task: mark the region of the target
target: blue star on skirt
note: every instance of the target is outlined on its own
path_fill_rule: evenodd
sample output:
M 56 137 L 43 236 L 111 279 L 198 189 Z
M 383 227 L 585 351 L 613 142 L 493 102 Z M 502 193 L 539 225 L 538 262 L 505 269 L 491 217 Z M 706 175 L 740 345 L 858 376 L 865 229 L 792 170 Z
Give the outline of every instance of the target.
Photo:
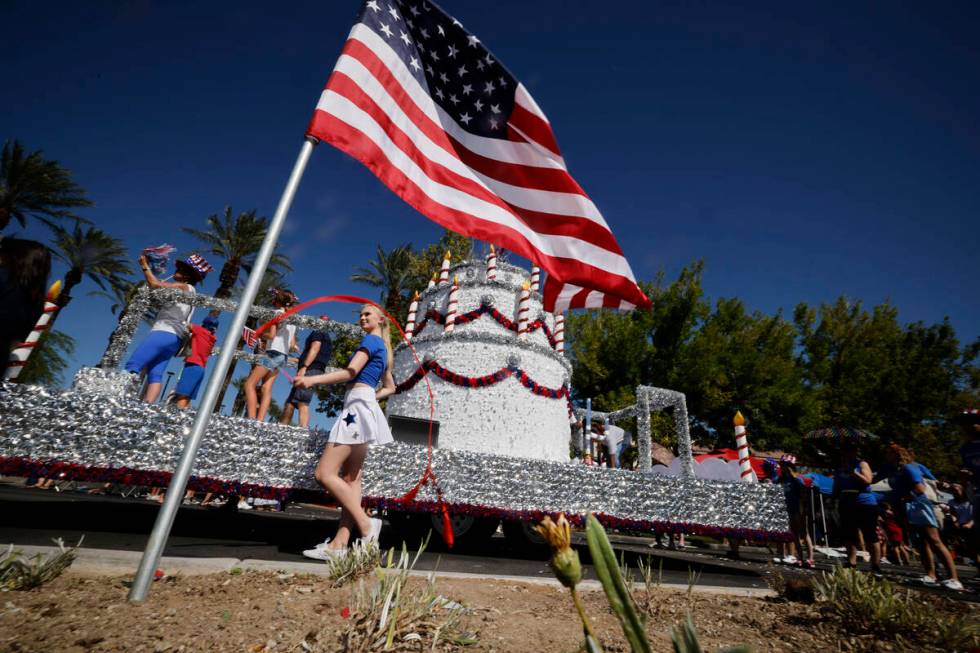
M 356 422 L 356 415 L 350 411 L 342 420 L 349 426 Z

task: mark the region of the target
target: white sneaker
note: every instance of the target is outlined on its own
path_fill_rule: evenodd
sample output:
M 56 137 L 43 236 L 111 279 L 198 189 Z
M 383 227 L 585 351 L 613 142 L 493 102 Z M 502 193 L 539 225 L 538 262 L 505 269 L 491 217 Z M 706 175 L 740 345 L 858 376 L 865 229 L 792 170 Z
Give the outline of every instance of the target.
M 311 549 L 305 550 L 301 553 L 306 557 L 315 560 L 328 561 L 344 557 L 347 553 L 347 549 L 331 549 L 322 543 Z
M 945 588 L 956 591 L 963 591 L 964 587 L 963 587 L 962 583 L 957 580 L 951 579 L 946 579 L 941 583 Z
M 376 542 L 379 538 L 383 523 L 381 519 L 375 518 L 371 518 L 371 524 L 367 534 L 360 539 L 365 542 Z
M 921 583 L 928 586 L 933 586 L 937 585 L 937 579 L 931 576 L 926 575 L 920 578 Z
M 237 506 L 238 510 L 252 510 L 253 506 L 244 499 L 240 499 Z
M 788 555 L 783 558 L 782 562 L 789 565 L 794 564 L 797 562 L 797 558 L 792 555 Z

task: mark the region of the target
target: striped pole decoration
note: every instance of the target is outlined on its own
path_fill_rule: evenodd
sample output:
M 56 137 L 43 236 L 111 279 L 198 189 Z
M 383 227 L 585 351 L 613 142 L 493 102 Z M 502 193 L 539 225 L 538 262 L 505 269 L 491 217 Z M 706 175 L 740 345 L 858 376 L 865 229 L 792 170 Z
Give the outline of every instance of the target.
M 445 322 L 444 333 L 446 334 L 454 332 L 455 321 L 457 312 L 458 294 L 459 287 L 458 284 L 458 278 L 454 276 L 452 285 L 448 296 L 447 311 L 445 317 Z
M 528 281 L 525 281 L 522 286 L 518 310 L 518 340 L 526 340 L 528 335 L 528 328 L 530 304 L 530 285 Z
M 530 290 L 534 292 L 540 292 L 540 268 L 536 266 L 532 266 L 531 270 L 530 285 Z
M 37 344 L 42 333 L 48 329 L 53 318 L 59 307 L 55 302 L 61 291 L 61 281 L 57 280 L 52 285 L 47 294 L 42 314 L 25 341 L 16 345 L 9 354 L 9 361 L 5 376 L 5 380 L 15 380 L 26 365 Z
M 413 337 L 419 300 L 420 296 L 418 291 L 415 291 L 410 305 L 405 330 L 405 337 L 406 341 L 410 341 Z
M 739 456 L 740 480 L 744 482 L 755 482 L 755 477 L 750 463 L 749 454 L 749 449 L 745 426 L 745 420 L 740 411 L 737 411 L 733 421 L 734 425 L 738 455 Z
M 493 243 L 490 246 L 490 251 L 487 258 L 486 280 L 491 281 L 496 279 L 497 257 Z
M 562 312 L 555 315 L 554 328 L 554 332 L 553 336 L 555 340 L 555 348 L 558 353 L 563 354 L 565 350 L 564 331 L 564 317 Z
M 433 273 L 433 275 L 430 280 L 428 284 L 427 289 L 429 289 L 433 288 L 437 284 L 438 278 L 438 273 Z
M 441 285 L 449 282 L 449 273 L 451 253 L 450 250 L 447 250 L 443 259 L 438 282 Z

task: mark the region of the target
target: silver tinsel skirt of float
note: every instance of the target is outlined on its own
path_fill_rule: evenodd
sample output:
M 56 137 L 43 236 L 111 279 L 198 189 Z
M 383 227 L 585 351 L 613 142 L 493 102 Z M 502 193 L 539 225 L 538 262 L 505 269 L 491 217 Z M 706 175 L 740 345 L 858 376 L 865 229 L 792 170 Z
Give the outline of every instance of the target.
M 627 528 L 727 535 L 748 539 L 785 539 L 789 527 L 781 486 L 684 479 L 565 463 L 462 451 L 434 450 L 432 465 L 445 501 L 453 512 L 518 519 L 564 512 L 576 520 L 594 511 L 606 524 Z M 128 374 L 86 367 L 78 373 L 73 391 L 53 391 L 39 387 L 8 384 L 0 392 L 0 473 L 11 475 L 52 475 L 94 481 L 112 480 L 138 485 L 164 482 L 175 467 L 194 414 L 137 402 Z M 304 429 L 218 416 L 212 418 L 193 471 L 193 487 L 258 496 L 285 496 L 296 490 L 319 490 L 312 474 L 325 443 L 326 433 L 314 434 Z M 364 468 L 364 493 L 367 501 L 377 506 L 413 510 L 436 510 L 436 495 L 432 486 L 424 486 L 412 504 L 404 506 L 393 503 L 416 484 L 426 467 L 427 449 L 398 442 L 371 450 Z

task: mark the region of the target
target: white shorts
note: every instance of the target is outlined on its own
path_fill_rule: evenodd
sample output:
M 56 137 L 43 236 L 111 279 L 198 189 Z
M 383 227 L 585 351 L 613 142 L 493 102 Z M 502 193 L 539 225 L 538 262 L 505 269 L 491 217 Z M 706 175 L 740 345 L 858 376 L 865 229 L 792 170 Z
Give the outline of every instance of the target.
M 339 444 L 372 444 L 377 445 L 391 443 L 393 439 L 387 420 L 376 399 L 374 389 L 356 385 L 348 391 L 345 397 L 344 406 L 329 434 L 328 442 Z

